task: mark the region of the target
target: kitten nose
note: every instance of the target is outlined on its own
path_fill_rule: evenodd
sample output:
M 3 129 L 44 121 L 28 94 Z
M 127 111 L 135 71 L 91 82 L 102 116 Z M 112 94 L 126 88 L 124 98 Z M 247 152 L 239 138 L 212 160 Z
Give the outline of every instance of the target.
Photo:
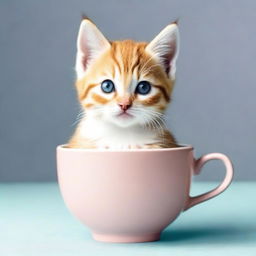
M 118 104 L 123 111 L 125 111 L 131 107 L 133 105 L 129 103 L 118 103 Z

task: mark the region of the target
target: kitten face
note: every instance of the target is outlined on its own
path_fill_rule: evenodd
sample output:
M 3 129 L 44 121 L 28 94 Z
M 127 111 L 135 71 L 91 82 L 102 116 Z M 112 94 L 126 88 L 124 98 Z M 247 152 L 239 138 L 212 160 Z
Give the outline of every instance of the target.
M 175 64 L 178 52 L 177 48 L 178 32 L 176 24 L 172 24 L 164 30 L 150 43 L 135 42 L 130 40 L 110 42 L 104 37 L 94 24 L 87 20 L 84 20 L 81 25 L 77 44 L 78 48 L 76 68 L 78 78 L 76 84 L 80 102 L 86 113 L 86 117 L 100 119 L 104 121 L 120 127 L 142 126 L 153 125 L 157 126 L 162 120 L 162 114 L 170 101 L 171 94 L 173 86 L 175 71 Z

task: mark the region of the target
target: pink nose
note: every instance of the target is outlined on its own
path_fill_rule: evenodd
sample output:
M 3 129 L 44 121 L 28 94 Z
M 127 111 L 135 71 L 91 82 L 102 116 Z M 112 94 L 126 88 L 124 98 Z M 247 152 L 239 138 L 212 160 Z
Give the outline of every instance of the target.
M 125 111 L 131 107 L 132 105 L 133 104 L 119 103 L 118 104 L 123 111 Z

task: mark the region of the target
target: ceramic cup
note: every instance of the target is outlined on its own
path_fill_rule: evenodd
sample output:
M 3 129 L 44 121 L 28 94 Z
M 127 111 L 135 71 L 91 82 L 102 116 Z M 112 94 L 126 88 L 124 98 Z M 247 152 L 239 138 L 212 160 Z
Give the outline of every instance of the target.
M 57 162 L 58 180 L 61 192 L 65 202 L 70 211 L 83 223 L 90 228 L 94 239 L 99 241 L 110 242 L 142 242 L 159 240 L 162 230 L 166 227 L 182 212 L 223 192 L 231 182 L 233 174 L 232 164 L 228 157 L 219 153 L 207 154 L 196 160 L 193 155 L 193 146 L 182 146 L 177 148 L 163 149 L 135 149 L 123 151 L 80 149 L 70 149 L 62 145 L 57 147 Z M 226 168 L 226 174 L 224 179 L 218 187 L 204 194 L 194 197 L 190 196 L 191 177 L 200 173 L 202 167 L 208 160 L 217 159 L 222 161 Z

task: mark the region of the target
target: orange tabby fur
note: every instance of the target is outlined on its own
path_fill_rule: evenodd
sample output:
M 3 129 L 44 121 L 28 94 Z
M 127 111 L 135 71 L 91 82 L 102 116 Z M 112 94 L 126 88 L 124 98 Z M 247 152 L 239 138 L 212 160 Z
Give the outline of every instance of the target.
M 137 42 L 130 40 L 124 41 L 116 41 L 110 42 L 110 47 L 100 55 L 87 66 L 83 77 L 79 77 L 76 83 L 76 87 L 80 103 L 85 112 L 98 106 L 110 106 L 115 105 L 121 100 L 126 100 L 129 104 L 136 105 L 146 108 L 153 108 L 155 112 L 164 113 L 171 99 L 171 96 L 174 84 L 174 79 L 170 78 L 164 69 L 154 57 L 145 50 L 147 42 Z M 141 147 L 146 148 L 169 147 L 173 147 L 177 146 L 174 136 L 166 129 L 160 128 L 147 122 L 144 129 L 152 129 L 155 133 L 155 142 L 146 144 L 142 146 L 138 145 L 129 145 L 128 148 Z M 67 145 L 72 148 L 97 148 L 97 141 L 88 138 L 82 134 L 82 129 L 81 122 L 77 127 L 75 132 Z M 124 93 L 120 95 L 117 91 L 105 96 L 93 90 L 100 85 L 101 81 L 98 79 L 102 77 L 113 80 L 117 77 Z M 134 80 L 138 81 L 142 80 L 148 80 L 156 91 L 154 95 L 147 97 L 141 97 L 129 90 L 130 85 Z M 161 121 L 158 121 L 159 125 L 163 125 Z M 123 136 L 126 136 L 124 132 Z

